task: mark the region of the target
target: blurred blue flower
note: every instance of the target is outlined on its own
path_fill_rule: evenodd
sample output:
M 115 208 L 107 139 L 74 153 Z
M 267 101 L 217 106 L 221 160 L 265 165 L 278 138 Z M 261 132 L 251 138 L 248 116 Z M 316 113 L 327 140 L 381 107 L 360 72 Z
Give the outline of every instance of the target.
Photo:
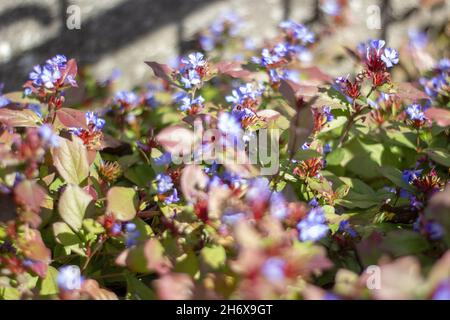
M 317 207 L 310 210 L 305 218 L 300 221 L 297 225 L 297 228 L 299 232 L 299 237 L 301 241 L 317 241 L 325 237 L 329 230 L 325 217 L 323 208 Z
M 79 267 L 75 265 L 68 265 L 60 268 L 57 277 L 57 283 L 60 290 L 75 290 L 80 289 L 81 285 L 83 281 Z
M 340 222 L 339 227 L 339 231 L 345 233 L 346 233 L 352 237 L 353 238 L 357 237 L 358 234 L 357 233 L 351 226 L 349 221 L 348 220 L 344 220 Z
M 44 124 L 38 129 L 38 133 L 44 145 L 48 145 L 55 148 L 60 146 L 59 145 L 59 141 L 60 137 L 56 134 L 54 133 L 52 128 L 48 125 Z
M 229 113 L 222 113 L 219 117 L 217 126 L 219 130 L 226 134 L 231 136 L 232 137 L 236 137 L 240 136 L 242 132 L 242 128 L 241 125 L 235 117 Z
M 159 194 L 162 194 L 167 192 L 172 189 L 174 185 L 173 186 L 172 178 L 168 175 L 161 173 L 156 176 L 157 186 L 157 190 Z
M 271 257 L 265 261 L 261 269 L 261 272 L 263 276 L 267 279 L 272 282 L 278 282 L 283 280 L 285 276 L 285 273 L 286 261 L 280 258 L 276 257 Z

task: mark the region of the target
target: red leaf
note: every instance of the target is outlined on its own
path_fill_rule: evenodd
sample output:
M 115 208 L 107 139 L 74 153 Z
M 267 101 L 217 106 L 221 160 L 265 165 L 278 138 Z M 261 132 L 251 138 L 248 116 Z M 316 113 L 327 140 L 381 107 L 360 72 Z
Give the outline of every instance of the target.
M 294 108 L 296 108 L 297 99 L 296 94 L 297 89 L 299 85 L 292 82 L 293 81 L 285 80 L 281 80 L 280 86 L 279 87 L 279 91 L 287 102 L 288 102 L 288 104 Z
M 62 109 L 56 111 L 56 116 L 57 118 L 60 122 L 62 124 L 68 128 L 82 128 L 87 129 L 86 121 L 84 112 L 79 110 L 68 108 L 60 108 Z
M 190 130 L 183 127 L 177 126 L 174 126 L 163 129 L 156 137 L 157 142 L 163 146 L 167 151 L 173 154 L 180 155 L 178 154 L 186 155 L 190 153 L 195 140 L 194 133 Z
M 171 83 L 173 83 L 171 76 L 173 69 L 167 65 L 166 64 L 162 64 L 152 61 L 146 61 L 145 63 L 151 67 L 155 75 L 156 76 Z
M 327 83 L 331 82 L 333 79 L 331 76 L 325 73 L 320 69 L 318 67 L 312 66 L 314 67 L 310 67 L 300 68 L 300 72 L 301 71 L 307 75 L 309 79 L 312 79 L 321 81 Z
M 234 78 L 248 79 L 251 77 L 252 73 L 248 70 L 243 69 L 241 63 L 236 61 L 221 61 L 214 66 L 218 69 L 218 73 L 228 75 Z
M 76 59 L 70 59 L 67 63 L 62 75 L 62 76 L 59 81 L 60 84 L 64 83 L 64 82 L 70 75 L 74 80 L 77 74 L 77 64 L 75 60 Z
M 432 108 L 427 109 L 425 112 L 426 117 L 435 121 L 439 126 L 444 127 L 450 126 L 450 110 L 432 107 Z
M 415 101 L 422 99 L 428 99 L 429 97 L 422 91 L 413 86 L 411 83 L 405 82 L 403 83 L 397 83 L 396 86 L 397 91 L 396 96 L 403 100 L 406 99 L 406 100 Z
M 205 188 L 208 181 L 208 177 L 199 166 L 193 165 L 189 165 L 184 168 L 182 172 L 180 184 L 181 184 L 181 189 L 186 200 L 190 201 L 194 201 L 206 193 L 200 190 Z

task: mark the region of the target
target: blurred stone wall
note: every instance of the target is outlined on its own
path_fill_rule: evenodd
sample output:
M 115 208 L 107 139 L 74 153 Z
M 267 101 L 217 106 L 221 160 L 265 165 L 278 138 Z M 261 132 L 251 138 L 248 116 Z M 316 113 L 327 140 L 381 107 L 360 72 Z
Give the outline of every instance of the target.
M 115 68 L 122 71 L 120 86 L 127 88 L 150 79 L 151 73 L 143 63 L 146 59 L 166 62 L 177 55 L 182 41 L 188 39 L 199 29 L 208 25 L 219 15 L 231 10 L 236 11 L 246 22 L 241 33 L 254 37 L 257 42 L 274 35 L 278 23 L 288 17 L 298 21 L 304 21 L 313 18 L 317 0 L 97 0 L 0 0 L 0 82 L 6 83 L 6 90 L 12 90 L 25 81 L 28 73 L 33 65 L 43 62 L 47 58 L 58 53 L 73 57 L 82 65 L 92 65 L 99 79 L 108 77 Z M 359 42 L 385 33 L 390 46 L 394 46 L 406 36 L 408 28 L 448 22 L 450 6 L 448 1 L 436 10 L 420 9 L 421 0 L 349 0 L 353 25 L 338 32 L 328 45 L 335 43 L 355 45 Z M 368 7 L 372 5 L 378 5 L 384 17 L 388 16 L 395 17 L 405 15 L 401 22 L 391 25 L 388 31 L 384 28 L 380 30 L 371 30 L 367 27 Z M 81 29 L 69 30 L 67 26 L 67 8 L 75 4 L 80 10 Z M 410 15 L 405 14 L 412 8 L 419 8 Z M 385 3 L 390 3 L 391 7 L 387 8 Z

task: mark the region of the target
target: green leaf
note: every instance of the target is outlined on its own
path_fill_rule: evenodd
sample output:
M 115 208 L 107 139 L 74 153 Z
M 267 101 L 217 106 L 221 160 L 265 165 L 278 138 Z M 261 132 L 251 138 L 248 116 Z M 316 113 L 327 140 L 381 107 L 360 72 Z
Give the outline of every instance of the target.
M 54 164 L 61 176 L 68 183 L 76 184 L 78 185 L 88 177 L 89 173 L 89 166 L 88 162 L 87 151 L 81 140 L 73 135 L 73 141 L 66 139 L 60 139 L 59 147 L 53 149 L 53 156 Z
M 83 226 L 89 233 L 94 234 L 100 234 L 104 232 L 105 232 L 105 230 L 103 226 L 98 222 L 93 219 L 89 218 L 90 219 L 85 219 L 83 222 Z
M 444 166 L 449 167 L 450 167 L 450 155 L 446 149 L 440 148 L 429 148 L 424 150 L 429 157 L 434 161 Z
M 178 258 L 174 270 L 176 272 L 184 273 L 188 274 L 193 277 L 197 274 L 199 270 L 199 266 L 198 259 L 195 253 L 191 251 L 182 256 L 179 260 Z
M 118 219 L 124 221 L 128 221 L 133 219 L 136 215 L 137 199 L 136 193 L 134 189 L 125 187 L 119 187 L 117 186 L 110 189 L 107 194 L 107 207 L 106 212 L 109 214 L 113 214 Z
M 154 177 L 154 173 L 151 167 L 147 165 L 143 164 L 141 164 L 133 167 L 125 171 L 124 176 L 129 180 L 135 184 L 140 187 L 144 187 L 147 186 L 149 181 L 153 180 Z
M 40 295 L 46 296 L 47 295 L 54 295 L 58 293 L 59 291 L 57 281 L 58 270 L 51 266 L 49 266 L 47 272 L 46 277 L 43 279 L 39 279 L 38 282 L 37 287 L 39 290 Z
M 345 154 L 345 149 L 341 148 L 336 148 L 338 149 L 335 149 L 330 153 L 326 156 L 327 165 L 333 165 L 331 166 L 337 165 L 341 165 L 343 158 L 344 160 Z
M 428 241 L 419 233 L 409 230 L 396 230 L 388 233 L 381 246 L 382 251 L 390 252 L 393 256 L 414 255 L 423 252 L 430 248 Z
M 301 161 L 313 158 L 317 158 L 323 156 L 318 152 L 314 150 L 308 149 L 306 150 L 301 150 L 297 151 L 294 157 L 295 160 Z
M 157 298 L 153 290 L 142 282 L 142 281 L 131 274 L 127 274 L 126 278 L 127 284 L 127 299 L 136 300 L 153 300 Z
M 58 207 L 59 213 L 62 218 L 73 230 L 77 231 L 81 228 L 83 220 L 89 205 L 93 198 L 77 185 L 69 184 L 64 191 L 59 201 Z
M 78 244 L 80 240 L 73 230 L 71 229 L 69 225 L 64 222 L 55 222 L 52 226 L 54 235 L 57 243 L 58 243 L 64 246 L 70 246 Z
M 207 247 L 205 247 L 202 249 L 200 254 L 204 263 L 213 269 L 216 270 L 225 265 L 226 258 L 226 254 L 225 250 L 222 246 L 218 245 L 215 246 Z
M 164 248 L 161 244 L 157 239 L 150 239 L 144 243 L 133 248 L 128 252 L 126 259 L 126 264 L 131 271 L 136 272 L 143 273 L 159 271 L 167 271 L 171 264 L 167 257 L 164 254 Z

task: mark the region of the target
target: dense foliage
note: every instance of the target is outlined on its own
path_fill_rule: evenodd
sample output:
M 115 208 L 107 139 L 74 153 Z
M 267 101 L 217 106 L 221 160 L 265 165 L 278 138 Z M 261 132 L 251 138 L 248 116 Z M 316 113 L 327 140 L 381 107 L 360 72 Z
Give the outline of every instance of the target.
M 415 33 L 401 50 L 391 48 L 382 40 L 371 40 L 354 48 L 336 49 L 354 64 L 354 73 L 334 79 L 320 68 L 324 60 L 331 60 L 335 53 L 320 46 L 329 31 L 322 29 L 314 30 L 290 20 L 279 25 L 279 36 L 258 48 L 238 33 L 239 20 L 231 14 L 198 35 L 198 52 L 192 51 L 171 66 L 147 61 L 156 76 L 152 84 L 129 91 L 113 92 L 114 78 L 98 83 L 86 69 L 79 73 L 76 62 L 60 54 L 33 68 L 23 91 L 3 94 L 0 99 L 0 298 L 120 299 L 268 299 L 389 299 L 393 298 L 450 299 L 450 188 L 447 184 L 450 172 L 450 147 L 449 60 L 442 57 L 449 40 L 437 35 L 432 47 L 426 35 Z M 276 170 L 264 175 L 262 169 L 271 165 L 260 157 L 256 163 L 240 162 L 223 154 L 245 155 L 253 138 L 263 131 L 274 137 Z M 179 157 L 204 154 L 213 147 L 221 151 L 183 163 Z M 211 135 L 201 134 L 212 128 Z

